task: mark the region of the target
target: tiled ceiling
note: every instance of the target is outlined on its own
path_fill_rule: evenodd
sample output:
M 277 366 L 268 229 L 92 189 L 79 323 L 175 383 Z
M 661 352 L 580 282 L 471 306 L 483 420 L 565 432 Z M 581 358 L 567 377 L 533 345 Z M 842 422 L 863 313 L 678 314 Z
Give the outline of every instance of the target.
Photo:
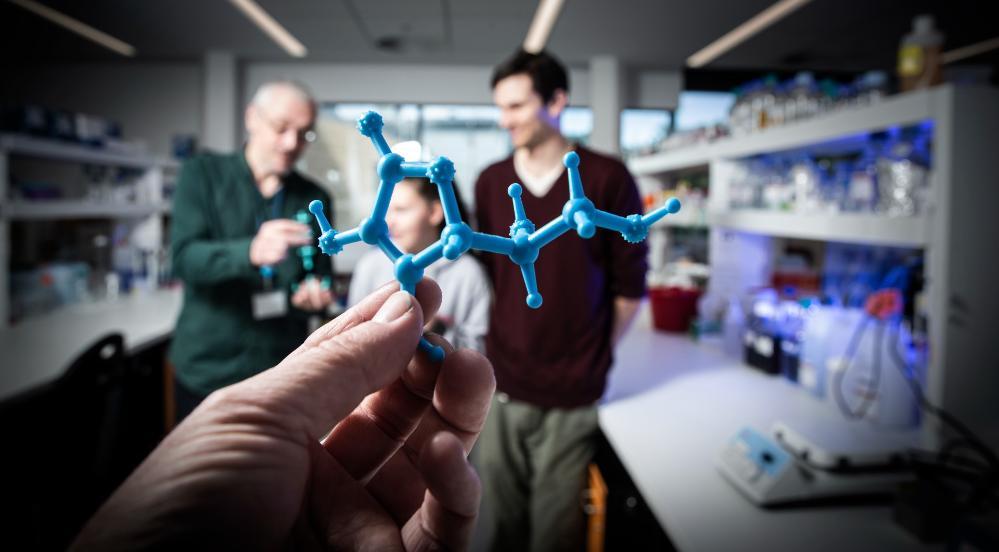
M 523 40 L 537 4 L 532 0 L 259 0 L 260 4 L 309 48 L 308 61 L 382 63 L 400 62 L 491 64 L 510 53 Z M 913 14 L 932 12 L 948 35 L 948 47 L 956 47 L 999 35 L 998 31 L 981 12 L 983 3 L 970 1 L 816 0 L 714 62 L 710 68 L 792 70 L 802 68 L 845 72 L 891 68 L 899 39 L 908 29 Z M 771 4 L 771 0 L 616 0 L 565 0 L 563 12 L 552 34 L 548 47 L 571 65 L 583 65 L 595 55 L 615 55 L 630 67 L 680 69 L 686 57 Z M 136 46 L 139 60 L 194 60 L 211 50 L 233 50 L 244 60 L 276 61 L 291 59 L 226 0 L 41 0 L 46 4 Z M 112 60 L 121 58 L 5 1 L 0 4 L 0 58 L 6 64 L 58 61 Z M 995 64 L 997 57 L 993 52 L 971 61 Z

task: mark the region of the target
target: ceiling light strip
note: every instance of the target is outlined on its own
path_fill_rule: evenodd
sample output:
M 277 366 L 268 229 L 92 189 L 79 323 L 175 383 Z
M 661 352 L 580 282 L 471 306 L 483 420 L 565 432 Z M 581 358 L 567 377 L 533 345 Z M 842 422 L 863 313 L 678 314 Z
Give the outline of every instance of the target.
M 537 53 L 542 51 L 545 47 L 553 27 L 559 16 L 564 2 L 564 0 L 542 0 L 539 4 L 522 47 L 527 53 Z
M 292 57 L 302 58 L 308 54 L 307 48 L 253 0 L 230 0 L 230 2 L 238 8 L 266 34 Z
M 781 0 L 740 25 L 723 36 L 689 57 L 686 62 L 689 67 L 695 68 L 704 66 L 738 45 L 811 1 L 812 0 Z
M 941 60 L 943 64 L 948 64 L 957 61 L 975 56 L 999 48 L 999 37 L 994 38 L 942 53 Z
M 126 57 L 134 57 L 137 52 L 135 48 L 129 44 L 122 41 L 78 20 L 32 0 L 9 0 L 14 4 L 34 13 L 87 39 Z

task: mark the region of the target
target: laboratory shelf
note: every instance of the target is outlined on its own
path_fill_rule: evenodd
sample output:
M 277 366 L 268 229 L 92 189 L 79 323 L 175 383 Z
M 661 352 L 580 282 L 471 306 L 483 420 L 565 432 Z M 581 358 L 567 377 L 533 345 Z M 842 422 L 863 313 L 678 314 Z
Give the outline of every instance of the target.
M 167 174 L 174 175 L 180 164 L 165 157 L 135 152 L 119 151 L 18 134 L 0 133 L 0 331 L 9 327 L 11 309 L 10 282 L 12 239 L 11 223 L 16 222 L 31 222 L 44 225 L 56 220 L 81 219 L 94 219 L 130 220 L 129 227 L 130 237 L 141 241 L 146 249 L 155 250 L 162 243 L 165 226 L 163 219 L 172 209 L 169 200 L 163 197 Z M 14 167 L 23 163 L 41 176 L 34 176 L 37 180 L 46 181 L 51 173 L 58 175 L 66 164 L 92 165 L 133 169 L 137 172 L 135 185 L 143 202 L 131 203 L 79 199 L 27 200 L 15 197 L 12 193 L 17 171 Z M 76 190 L 65 195 L 86 197 L 86 190 Z
M 892 97 L 861 107 L 845 108 L 805 120 L 767 129 L 750 135 L 725 138 L 709 144 L 702 144 L 632 159 L 628 164 L 629 170 L 636 176 L 652 175 L 705 166 L 715 159 L 732 159 L 793 149 L 798 149 L 828 142 L 841 143 L 855 136 L 924 122 L 933 118 L 935 90 L 925 90 Z
M 889 217 L 885 216 L 847 213 L 839 214 L 805 214 L 751 209 L 711 212 L 708 218 L 711 225 L 732 230 L 778 237 L 912 247 L 925 247 L 929 238 L 929 229 L 926 217 Z
M 151 155 L 119 152 L 99 148 L 16 134 L 0 134 L 0 149 L 10 154 L 44 159 L 144 169 L 153 167 L 176 168 L 179 164 L 172 160 Z
M 0 212 L 3 216 L 12 220 L 47 220 L 89 218 L 124 218 L 143 217 L 169 211 L 169 205 L 165 203 L 151 204 L 117 203 L 100 202 L 73 200 L 48 200 L 44 201 L 16 201 L 7 203 L 0 207 Z

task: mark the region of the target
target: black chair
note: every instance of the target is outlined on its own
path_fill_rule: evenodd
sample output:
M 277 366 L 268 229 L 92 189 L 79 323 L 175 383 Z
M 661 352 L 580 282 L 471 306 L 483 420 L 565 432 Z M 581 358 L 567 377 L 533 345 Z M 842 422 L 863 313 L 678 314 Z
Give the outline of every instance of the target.
M 122 407 L 127 365 L 122 335 L 113 334 L 100 339 L 76 359 L 61 376 L 55 380 L 0 403 L 1 477 L 5 481 L 0 492 L 2 505 L 0 524 L 8 527 L 0 542 L 15 545 L 5 549 L 65 549 L 86 521 L 113 490 L 132 466 L 121 466 L 116 462 L 123 442 L 119 430 L 123 421 Z

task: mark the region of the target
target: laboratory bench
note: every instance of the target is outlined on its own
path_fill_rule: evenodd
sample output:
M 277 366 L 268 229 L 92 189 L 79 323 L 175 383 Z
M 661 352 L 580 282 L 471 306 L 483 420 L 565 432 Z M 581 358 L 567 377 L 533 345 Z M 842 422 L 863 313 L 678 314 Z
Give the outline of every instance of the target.
M 122 334 L 127 355 L 135 355 L 152 346 L 165 342 L 172 334 L 182 303 L 182 291 L 179 287 L 129 295 L 114 300 L 77 304 L 28 319 L 14 326 L 0 331 L 0 350 L 2 354 L 2 369 L 0 373 L 0 401 L 4 400 L 54 380 L 63 373 L 72 362 L 97 340 L 109 334 Z
M 0 484 L 4 490 L 0 516 L 9 528 L 4 539 L 11 549 L 64 549 L 97 507 L 158 444 L 168 430 L 169 372 L 165 369 L 164 356 L 181 306 L 182 292 L 178 289 L 168 289 L 96 303 L 77 304 L 35 317 L 0 331 L 0 434 L 4 434 L 4 454 L 0 456 Z
M 765 432 L 777 420 L 810 421 L 814 423 L 844 423 L 837 413 L 782 378 L 755 371 L 723 353 L 717 345 L 695 341 L 688 336 L 654 331 L 648 302 L 644 302 L 635 323 L 618 346 L 606 393 L 598 409 L 605 447 L 596 459 L 608 482 L 607 550 L 625 541 L 660 550 L 703 551 L 751 549 L 781 550 L 933 550 L 893 523 L 890 503 L 762 509 L 743 497 L 716 469 L 716 457 L 728 441 L 745 425 Z M 121 333 L 126 354 L 130 359 L 148 357 L 140 362 L 148 372 L 150 365 L 160 362 L 181 306 L 182 291 L 171 288 L 105 303 L 78 305 L 35 318 L 0 333 L 3 367 L 0 379 L 0 400 L 16 397 L 57 379 L 89 346 L 107 334 Z M 147 396 L 162 392 L 163 374 L 147 373 L 141 391 Z M 163 408 L 162 393 L 155 405 L 147 405 L 146 427 L 152 412 Z M 614 497 L 628 503 L 615 509 Z
M 753 549 L 774 551 L 797 550 L 942 550 L 942 545 L 925 545 L 893 522 L 891 502 L 833 503 L 766 509 L 753 504 L 722 476 L 716 464 L 720 452 L 741 428 L 749 426 L 766 433 L 776 421 L 788 421 L 809 426 L 838 427 L 847 432 L 860 429 L 845 421 L 839 413 L 785 379 L 758 371 L 725 354 L 719 345 L 695 341 L 687 335 L 663 333 L 653 329 L 649 305 L 645 301 L 635 323 L 617 347 L 614 366 L 599 411 L 600 427 L 611 449 L 630 476 L 643 501 L 675 547 L 682 552 L 704 552 Z M 899 441 L 918 440 L 919 431 L 894 432 Z M 614 521 L 608 514 L 608 533 Z

